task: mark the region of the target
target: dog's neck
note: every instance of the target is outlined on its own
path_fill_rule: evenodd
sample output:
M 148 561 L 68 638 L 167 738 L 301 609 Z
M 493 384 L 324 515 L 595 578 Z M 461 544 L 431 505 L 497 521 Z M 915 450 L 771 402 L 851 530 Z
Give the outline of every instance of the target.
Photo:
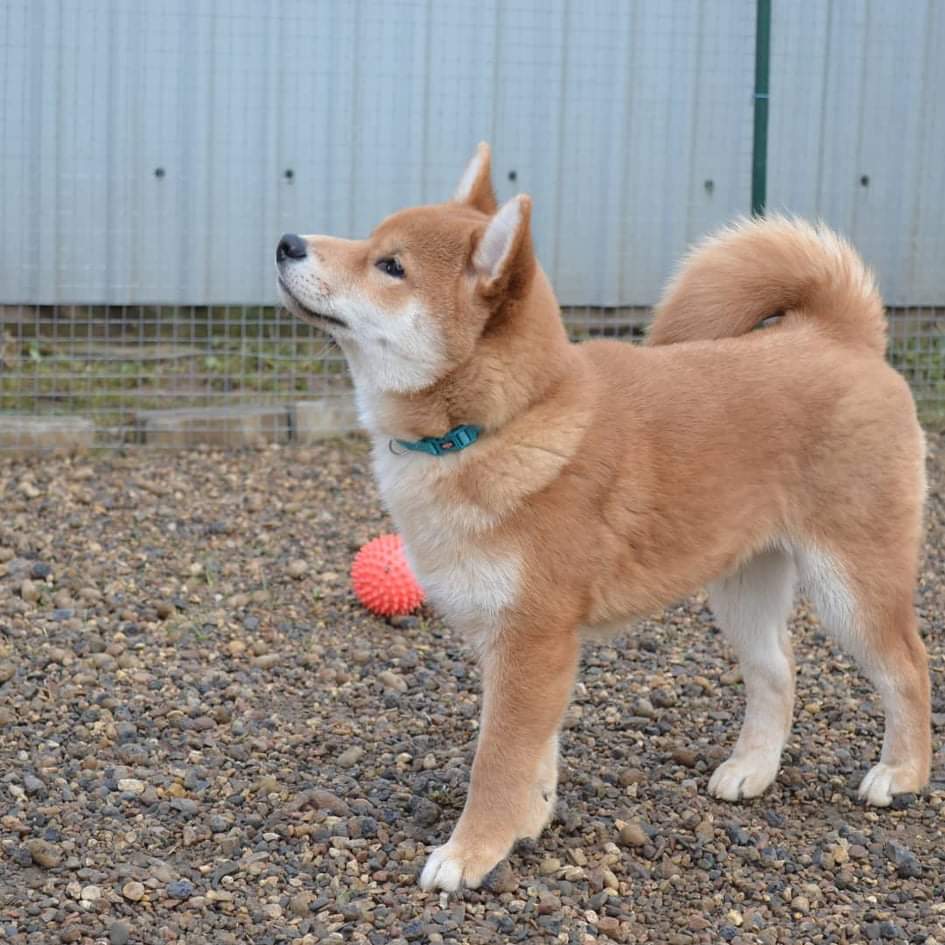
M 522 298 L 506 303 L 479 340 L 473 356 L 436 383 L 423 390 L 407 393 L 378 390 L 369 376 L 360 376 L 354 361 L 352 365 L 362 422 L 376 439 L 395 438 L 412 440 L 441 435 L 461 424 L 475 425 L 486 434 L 500 429 L 544 399 L 549 392 L 559 386 L 568 369 L 571 348 L 561 320 L 559 307 L 546 277 L 538 270 Z

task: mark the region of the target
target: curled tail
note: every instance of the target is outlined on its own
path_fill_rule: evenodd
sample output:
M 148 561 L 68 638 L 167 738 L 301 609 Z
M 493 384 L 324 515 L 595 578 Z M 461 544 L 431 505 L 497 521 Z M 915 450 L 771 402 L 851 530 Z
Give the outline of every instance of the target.
M 884 308 L 871 272 L 851 245 L 825 226 L 774 216 L 763 219 L 741 220 L 705 240 L 690 253 L 658 302 L 648 336 L 648 345 L 734 337 L 751 331 L 765 318 L 776 313 L 785 315 L 787 320 L 811 320 L 840 342 L 864 346 L 882 355 L 886 347 L 886 324 Z

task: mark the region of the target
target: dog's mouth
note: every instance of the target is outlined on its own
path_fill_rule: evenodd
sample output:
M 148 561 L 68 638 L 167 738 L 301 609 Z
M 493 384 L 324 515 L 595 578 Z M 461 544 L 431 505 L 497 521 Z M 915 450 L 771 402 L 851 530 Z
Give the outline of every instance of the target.
M 328 323 L 344 329 L 349 327 L 346 323 L 337 317 L 313 310 L 301 303 L 288 287 L 280 275 L 278 279 L 278 284 L 285 296 L 291 303 L 288 307 L 291 312 L 302 320 L 309 321 L 315 324 L 321 324 Z

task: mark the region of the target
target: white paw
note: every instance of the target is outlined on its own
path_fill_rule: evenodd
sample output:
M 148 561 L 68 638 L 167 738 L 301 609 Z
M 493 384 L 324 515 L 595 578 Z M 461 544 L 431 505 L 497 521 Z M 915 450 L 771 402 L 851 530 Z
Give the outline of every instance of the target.
M 882 807 L 889 806 L 896 794 L 917 792 L 922 786 L 922 780 L 910 766 L 879 763 L 869 770 L 859 787 L 859 797 L 868 804 Z
M 435 849 L 427 860 L 420 877 L 420 887 L 427 891 L 438 888 L 450 892 L 455 891 L 462 887 L 478 888 L 486 876 L 505 856 L 484 854 L 478 851 L 464 850 L 461 846 L 451 841 Z
M 731 757 L 717 768 L 709 781 L 708 790 L 711 795 L 727 801 L 736 801 L 759 796 L 774 780 L 779 769 L 780 756 L 762 752 L 756 752 L 751 754 Z

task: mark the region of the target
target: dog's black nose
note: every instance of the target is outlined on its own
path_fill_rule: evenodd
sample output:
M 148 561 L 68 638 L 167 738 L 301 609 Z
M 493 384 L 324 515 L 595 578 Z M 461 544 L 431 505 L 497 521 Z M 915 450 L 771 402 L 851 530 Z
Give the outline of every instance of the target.
M 307 253 L 306 243 L 299 235 L 293 234 L 284 234 L 278 243 L 276 255 L 277 262 L 281 262 L 287 258 L 296 259 L 302 259 L 306 257 Z

